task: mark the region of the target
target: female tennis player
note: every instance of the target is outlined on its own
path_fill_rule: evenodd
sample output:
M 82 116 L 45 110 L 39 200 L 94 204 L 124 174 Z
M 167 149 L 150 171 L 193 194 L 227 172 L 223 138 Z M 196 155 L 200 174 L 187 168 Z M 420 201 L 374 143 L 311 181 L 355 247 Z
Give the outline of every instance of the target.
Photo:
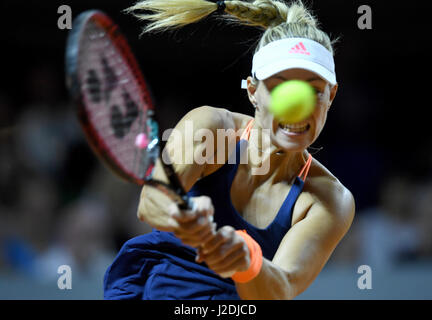
M 316 20 L 299 0 L 290 4 L 272 0 L 210 2 L 203 0 L 144 0 L 129 9 L 142 19 L 153 21 L 145 28 L 147 32 L 176 28 L 199 20 L 216 11 L 227 20 L 265 28 L 253 58 L 252 74 L 247 80 L 247 93 L 255 111 L 254 117 L 208 106 L 199 107 L 187 113 L 175 128 L 186 142 L 187 123 L 192 123 L 194 132 L 205 128 L 213 133 L 214 141 L 212 151 L 208 158 L 224 160 L 199 164 L 195 161 L 188 163 L 181 159 L 186 153 L 201 154 L 208 149 L 205 140 L 179 144 L 178 140 L 170 138 L 166 147 L 173 155 L 174 168 L 193 202 L 192 210 L 181 211 L 161 192 L 151 187 L 143 186 L 137 217 L 154 227 L 153 232 L 127 241 L 113 263 L 107 270 L 104 281 L 106 299 L 292 299 L 305 290 L 317 276 L 352 223 L 355 209 L 353 196 L 348 189 L 306 150 L 317 139 L 326 122 L 326 116 L 337 90 L 332 44 L 329 36 L 318 28 Z M 317 105 L 312 115 L 303 122 L 290 125 L 281 125 L 269 111 L 270 92 L 276 85 L 292 79 L 307 81 L 316 89 Z M 217 131 L 221 129 L 244 133 L 236 140 L 235 151 L 219 147 Z M 160 162 L 155 172 L 155 178 L 166 181 Z M 255 175 L 253 170 L 263 166 L 269 164 L 267 172 Z M 246 153 L 248 161 L 240 161 Z M 265 143 L 266 134 L 270 143 Z

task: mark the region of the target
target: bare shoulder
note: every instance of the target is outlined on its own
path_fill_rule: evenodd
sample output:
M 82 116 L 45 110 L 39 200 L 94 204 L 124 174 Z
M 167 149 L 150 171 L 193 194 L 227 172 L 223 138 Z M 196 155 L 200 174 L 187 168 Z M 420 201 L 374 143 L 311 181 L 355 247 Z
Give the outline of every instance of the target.
M 192 120 L 194 123 L 194 127 L 199 128 L 205 128 L 213 130 L 218 129 L 232 129 L 237 130 L 246 126 L 247 122 L 254 118 L 250 116 L 246 115 L 240 113 L 232 112 L 227 109 L 223 108 L 219 108 L 208 106 L 200 106 L 188 112 L 183 118 L 180 122 L 184 122 L 187 120 Z
M 211 129 L 215 129 L 219 128 L 223 126 L 225 121 L 222 113 L 220 109 L 209 106 L 201 106 L 191 110 L 180 120 L 179 125 L 183 124 L 187 121 L 192 121 L 195 129 L 204 128 Z
M 254 118 L 251 116 L 239 113 L 234 112 L 230 112 L 228 111 L 233 122 L 233 124 L 236 130 L 242 129 L 246 127 L 249 121 L 253 120 Z
M 329 213 L 332 217 L 337 219 L 337 221 L 347 227 L 351 225 L 355 212 L 355 201 L 353 196 L 349 189 L 340 182 L 327 168 L 314 158 L 310 170 L 305 186 L 304 190 L 310 192 L 315 200 L 315 204 L 313 205 L 320 207 Z

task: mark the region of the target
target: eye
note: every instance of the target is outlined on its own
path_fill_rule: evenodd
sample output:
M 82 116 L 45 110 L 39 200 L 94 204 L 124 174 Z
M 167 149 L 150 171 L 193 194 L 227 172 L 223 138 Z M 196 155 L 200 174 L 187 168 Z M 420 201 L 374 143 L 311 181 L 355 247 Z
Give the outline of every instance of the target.
M 318 88 L 315 88 L 314 86 L 314 90 L 316 94 L 317 100 L 319 100 L 323 99 L 324 95 L 324 93 L 322 89 Z
M 308 83 L 314 88 L 316 94 L 323 94 L 325 90 L 325 85 L 321 82 L 323 81 L 312 81 Z
M 277 78 L 273 77 L 270 78 L 265 80 L 264 79 L 264 83 L 268 90 L 271 91 L 279 84 L 282 82 L 282 81 Z

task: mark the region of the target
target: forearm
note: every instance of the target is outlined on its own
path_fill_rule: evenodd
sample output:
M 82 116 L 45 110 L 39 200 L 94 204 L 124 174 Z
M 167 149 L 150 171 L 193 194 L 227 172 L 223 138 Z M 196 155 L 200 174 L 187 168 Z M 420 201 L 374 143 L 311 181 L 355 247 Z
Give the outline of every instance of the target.
M 172 231 L 177 226 L 177 222 L 174 220 L 169 212 L 169 207 L 174 203 L 165 195 L 161 192 L 152 187 L 148 186 L 144 186 L 142 191 L 139 205 L 137 215 L 140 220 L 147 223 L 152 227 L 158 229 L 162 231 Z
M 297 295 L 295 286 L 288 272 L 279 267 L 267 259 L 263 258 L 263 264 L 260 273 L 252 280 L 246 283 L 236 283 L 236 289 L 241 299 L 246 300 L 291 300 Z

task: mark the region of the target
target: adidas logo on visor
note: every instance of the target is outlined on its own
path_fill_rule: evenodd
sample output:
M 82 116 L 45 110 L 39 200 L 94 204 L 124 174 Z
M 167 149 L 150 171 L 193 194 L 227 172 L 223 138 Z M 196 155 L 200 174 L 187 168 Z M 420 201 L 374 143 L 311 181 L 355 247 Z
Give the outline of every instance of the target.
M 252 64 L 252 72 L 258 80 L 264 80 L 277 73 L 287 69 L 302 68 L 318 74 L 333 85 L 337 83 L 336 79 L 333 56 L 330 50 L 325 48 L 323 45 L 313 40 L 304 38 L 286 38 L 273 41 L 261 48 L 254 54 Z
M 290 53 L 296 53 L 301 54 L 310 55 L 310 53 L 306 48 L 302 42 L 300 42 L 293 47 L 291 49 L 289 52 Z

